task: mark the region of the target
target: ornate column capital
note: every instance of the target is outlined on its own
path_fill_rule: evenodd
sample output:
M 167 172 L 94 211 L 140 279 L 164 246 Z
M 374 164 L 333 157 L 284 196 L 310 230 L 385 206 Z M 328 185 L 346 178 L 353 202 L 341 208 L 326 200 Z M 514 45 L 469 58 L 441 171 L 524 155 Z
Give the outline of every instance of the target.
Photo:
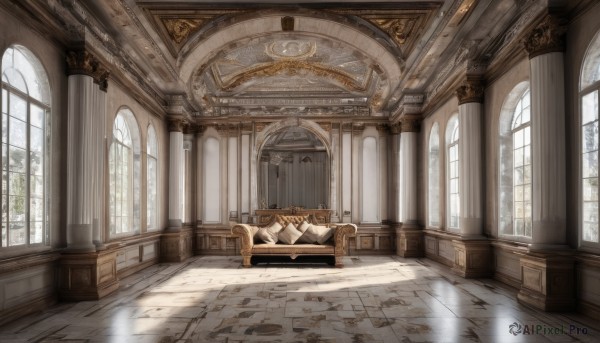
M 184 127 L 186 123 L 183 117 L 170 117 L 167 119 L 168 123 L 168 131 L 171 132 L 183 132 Z
M 528 35 L 523 41 L 524 46 L 529 55 L 529 59 L 540 55 L 552 52 L 563 52 L 565 48 L 564 37 L 566 31 L 566 27 L 560 25 L 559 19 L 554 15 L 547 15 Z
M 67 75 L 86 75 L 92 77 L 99 86 L 101 90 L 106 91 L 107 89 L 109 72 L 98 60 L 95 56 L 85 49 L 74 50 L 68 51 L 66 56 L 67 68 Z
M 405 117 L 401 118 L 399 122 L 400 130 L 401 133 L 406 132 L 419 132 L 420 130 L 421 119 L 418 117 L 413 116 L 411 117 Z
M 399 122 L 390 125 L 390 133 L 393 135 L 400 134 L 401 132 L 401 123 Z
M 480 80 L 467 79 L 464 83 L 457 88 L 456 93 L 459 101 L 459 105 L 472 102 L 481 103 L 483 102 L 484 93 L 484 89 L 483 82 Z

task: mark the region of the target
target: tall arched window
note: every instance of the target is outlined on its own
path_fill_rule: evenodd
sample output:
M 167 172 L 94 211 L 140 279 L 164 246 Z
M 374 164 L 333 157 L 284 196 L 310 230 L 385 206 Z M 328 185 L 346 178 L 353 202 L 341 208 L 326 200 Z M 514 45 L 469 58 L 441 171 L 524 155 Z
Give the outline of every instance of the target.
M 430 131 L 429 144 L 429 150 L 428 159 L 429 163 L 428 168 L 428 211 L 429 227 L 440 227 L 440 201 L 439 196 L 440 182 L 439 149 L 440 145 L 439 138 L 439 124 L 435 122 Z
M 517 85 L 509 94 L 503 105 L 500 117 L 499 128 L 500 146 L 499 157 L 499 183 L 500 187 L 499 198 L 499 235 L 531 238 L 532 232 L 532 181 L 530 119 L 530 98 L 529 83 L 525 81 Z
M 133 232 L 139 232 L 139 191 L 140 187 L 139 158 L 139 134 L 134 116 L 129 109 L 123 109 L 116 115 L 113 127 L 113 135 L 109 153 L 109 188 L 110 234 L 116 235 Z
M 600 215 L 599 210 L 598 184 L 599 150 L 599 103 L 600 81 L 600 31 L 595 37 L 588 49 L 583 65 L 580 86 L 581 108 L 581 182 L 582 220 L 580 240 L 582 246 L 600 249 L 599 220 Z
M 1 247 L 40 244 L 47 244 L 49 239 L 48 167 L 49 149 L 50 92 L 47 75 L 38 59 L 28 50 L 21 46 L 12 46 L 5 51 L 2 58 L 2 211 L 2 232 Z
M 459 129 L 458 116 L 454 115 L 449 121 L 446 129 L 447 163 L 447 227 L 450 229 L 459 229 L 460 204 L 459 179 Z
M 147 229 L 158 229 L 158 197 L 157 193 L 158 185 L 158 144 L 156 134 L 152 124 L 148 127 L 147 150 Z

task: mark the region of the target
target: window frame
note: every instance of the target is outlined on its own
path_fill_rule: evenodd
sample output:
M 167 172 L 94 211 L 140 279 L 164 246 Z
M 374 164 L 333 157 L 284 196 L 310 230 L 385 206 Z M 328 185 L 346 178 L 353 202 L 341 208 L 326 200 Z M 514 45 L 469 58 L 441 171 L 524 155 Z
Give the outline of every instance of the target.
M 445 151 L 446 157 L 445 161 L 446 179 L 445 177 L 446 185 L 445 189 L 446 197 L 445 195 L 446 205 L 446 214 L 445 218 L 446 222 L 446 230 L 452 232 L 460 232 L 460 122 L 457 114 L 454 114 L 448 119 L 446 128 Z M 457 194 L 458 208 L 457 219 L 458 221 L 456 226 L 451 225 L 452 208 L 451 194 Z M 451 163 L 456 161 L 457 167 L 456 176 L 455 178 L 451 178 Z M 451 193 L 451 180 L 456 178 L 457 182 L 457 193 Z M 456 148 L 456 159 L 451 161 L 450 152 L 450 148 Z
M 159 156 L 159 149 L 158 138 L 154 127 L 151 122 L 148 126 L 147 130 L 146 173 L 146 231 L 155 231 L 160 229 L 158 211 L 159 213 L 159 162 L 158 164 Z M 156 189 L 155 192 L 154 206 L 155 210 L 152 216 L 154 217 L 153 226 L 151 225 L 150 216 L 151 211 L 149 209 L 150 200 L 149 183 L 150 178 L 149 171 L 150 162 L 152 159 L 155 163 L 155 171 L 154 180 Z M 153 143 L 155 146 L 155 156 L 151 152 L 151 136 L 153 139 Z
M 50 136 L 51 120 L 51 90 L 48 81 L 48 75 L 38 58 L 28 48 L 18 45 L 11 45 L 5 49 L 2 55 L 2 61 L 10 49 L 17 51 L 22 55 L 29 67 L 31 67 L 35 79 L 29 80 L 37 84 L 32 85 L 28 83 L 26 78 L 19 69 L 14 69 L 15 65 L 9 66 L 2 65 L 0 83 L 0 105 L 3 117 L 5 108 L 7 119 L 6 123 L 7 135 L 6 141 L 7 155 L 6 163 L 8 163 L 9 147 L 11 146 L 25 151 L 25 172 L 19 172 L 11 171 L 8 165 L 6 171 L 7 175 L 6 184 L 8 191 L 5 195 L 4 190 L 0 184 L 2 207 L 5 205 L 3 199 L 10 197 L 10 183 L 9 174 L 14 173 L 23 174 L 25 179 L 24 206 L 24 212 L 25 238 L 23 243 L 9 246 L 11 232 L 9 223 L 14 222 L 10 220 L 10 213 L 7 212 L 6 221 L 6 239 L 1 235 L 5 232 L 0 232 L 0 250 L 5 251 L 27 249 L 37 250 L 41 248 L 48 248 L 51 244 L 50 178 L 51 144 Z M 33 196 L 31 183 L 33 179 L 31 157 L 33 152 L 32 145 L 32 128 L 41 129 L 41 149 L 39 153 L 43 161 L 40 166 L 42 183 L 41 198 Z M 22 122 L 25 126 L 25 149 L 10 143 L 10 127 L 13 120 Z M 16 97 L 25 102 L 26 111 L 24 120 L 11 115 L 10 103 L 12 97 Z M 22 90 L 5 80 L 5 72 L 11 69 L 18 73 L 24 83 L 26 91 Z M 37 220 L 32 221 L 32 202 L 34 198 L 41 199 L 42 207 L 41 221 Z M 41 222 L 40 242 L 32 242 L 32 222 Z M 41 126 L 35 125 L 32 120 L 32 110 L 34 106 L 40 108 L 42 122 Z M 31 88 L 37 86 L 41 87 L 39 91 L 39 99 L 31 95 Z M 10 211 L 10 206 L 6 203 L 7 211 Z M 3 146 L 0 154 L 4 153 Z M 4 174 L 4 164 L 2 172 Z
M 533 153 L 531 135 L 532 120 L 531 115 L 531 90 L 529 81 L 525 80 L 515 85 L 505 99 L 500 113 L 498 125 L 498 135 L 497 182 L 498 180 L 497 206 L 498 214 L 496 219 L 498 227 L 497 236 L 500 238 L 521 243 L 527 243 L 531 242 L 531 236 L 519 235 L 514 234 L 516 230 L 515 217 L 515 171 L 517 167 L 515 165 L 515 133 L 528 127 L 530 132 L 529 141 L 528 145 L 524 145 L 520 148 L 527 146 L 529 150 L 530 181 L 529 185 L 531 209 L 530 215 L 531 227 L 531 234 L 533 230 L 533 168 Z M 529 118 L 527 122 L 515 126 L 515 120 L 524 113 L 522 105 L 523 101 L 528 94 L 529 98 Z
M 579 171 L 578 175 L 579 189 L 579 195 L 578 199 L 580 204 L 578 214 L 579 217 L 578 234 L 579 249 L 597 253 L 600 253 L 600 231 L 598 234 L 599 238 L 599 242 L 586 241 L 583 239 L 584 235 L 583 231 L 584 217 L 584 198 L 583 185 L 584 181 L 583 172 L 583 109 L 583 98 L 586 96 L 597 92 L 598 112 L 600 112 L 600 80 L 599 80 L 584 89 L 585 90 L 579 92 L 579 104 L 580 108 L 579 112 L 579 123 L 578 127 L 579 133 Z M 600 170 L 600 147 L 596 151 L 598 164 L 597 166 Z M 600 113 L 597 113 L 598 117 L 597 119 L 589 123 L 596 122 L 600 127 Z M 598 216 L 598 222 L 600 222 L 600 207 L 599 205 Z M 600 132 L 595 136 L 600 140 Z M 598 173 L 597 180 L 600 181 L 600 173 Z M 600 204 L 600 193 L 598 196 L 598 201 Z M 599 225 L 599 232 L 600 230 L 600 223 Z
M 440 198 L 441 184 L 440 179 L 441 171 L 440 166 L 441 162 L 440 139 L 439 128 L 440 126 L 438 122 L 434 122 L 430 130 L 428 142 L 428 176 L 427 207 L 427 222 L 429 228 L 438 230 L 442 228 L 442 206 L 440 206 Z M 437 225 L 432 224 L 432 204 L 437 202 Z M 437 174 L 432 176 L 432 160 L 434 153 L 437 160 Z M 437 151 L 432 151 L 433 134 L 435 133 L 437 141 Z M 432 194 L 432 184 L 431 186 L 432 177 L 437 184 L 437 194 Z
M 583 239 L 584 235 L 583 231 L 584 227 L 584 192 L 583 185 L 584 181 L 583 174 L 584 155 L 583 134 L 583 121 L 584 109 L 583 98 L 597 91 L 596 103 L 597 109 L 595 122 L 600 126 L 600 30 L 594 36 L 588 45 L 582 61 L 579 79 L 578 99 L 577 103 L 579 107 L 578 112 L 578 132 L 577 136 L 579 140 L 578 145 L 578 165 L 579 169 L 578 176 L 578 217 L 579 221 L 578 226 L 578 250 L 594 253 L 600 253 L 600 232 L 598 234 L 598 242 L 586 241 Z M 600 169 L 600 146 L 597 146 L 596 155 L 597 168 Z M 600 230 L 600 206 L 598 206 L 597 219 Z M 596 132 L 595 140 L 600 140 L 600 132 Z M 596 178 L 600 184 L 600 173 L 598 170 Z M 600 190 L 597 195 L 598 203 L 600 203 Z
M 132 111 L 126 107 L 122 107 L 117 112 L 114 118 L 111 132 L 112 138 L 108 147 L 108 170 L 107 195 L 106 203 L 107 209 L 108 225 L 106 225 L 106 233 L 109 241 L 128 236 L 136 235 L 143 231 L 141 227 L 141 210 L 140 206 L 141 184 L 140 137 L 138 123 Z M 131 174 L 130 185 L 131 191 L 128 195 L 133 203 L 132 208 L 130 203 L 131 215 L 128 219 L 130 223 L 130 230 L 118 233 L 112 231 L 112 225 L 113 215 L 111 203 L 113 196 L 111 185 L 112 176 L 111 161 L 113 147 L 116 141 L 114 133 L 116 121 L 120 115 L 131 139 L 131 152 L 130 157 L 131 166 L 128 170 Z

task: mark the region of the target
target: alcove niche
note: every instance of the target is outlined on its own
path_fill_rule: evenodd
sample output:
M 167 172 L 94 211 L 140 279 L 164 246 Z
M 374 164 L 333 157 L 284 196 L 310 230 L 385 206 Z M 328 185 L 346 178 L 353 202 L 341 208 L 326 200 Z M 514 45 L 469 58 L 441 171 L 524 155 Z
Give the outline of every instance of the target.
M 308 129 L 298 126 L 287 126 L 271 133 L 267 137 L 259 152 L 258 178 L 259 182 L 258 192 L 259 208 L 267 208 L 276 209 L 294 206 L 308 209 L 329 208 L 330 172 L 331 157 L 328 150 L 322 140 Z

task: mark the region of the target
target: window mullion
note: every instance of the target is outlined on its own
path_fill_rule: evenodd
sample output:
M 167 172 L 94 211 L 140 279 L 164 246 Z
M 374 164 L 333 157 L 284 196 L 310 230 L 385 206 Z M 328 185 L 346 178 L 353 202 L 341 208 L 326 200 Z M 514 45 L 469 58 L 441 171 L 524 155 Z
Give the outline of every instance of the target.
M 31 104 L 28 100 L 27 106 L 26 123 L 26 149 L 26 153 L 25 183 L 26 181 L 25 190 L 25 205 L 24 209 L 25 215 L 26 239 L 26 243 L 28 246 L 31 242 L 31 231 L 30 208 L 31 197 L 30 190 L 30 184 L 31 162 L 31 152 L 30 139 L 31 129 L 29 124 L 30 122 L 31 108 Z

